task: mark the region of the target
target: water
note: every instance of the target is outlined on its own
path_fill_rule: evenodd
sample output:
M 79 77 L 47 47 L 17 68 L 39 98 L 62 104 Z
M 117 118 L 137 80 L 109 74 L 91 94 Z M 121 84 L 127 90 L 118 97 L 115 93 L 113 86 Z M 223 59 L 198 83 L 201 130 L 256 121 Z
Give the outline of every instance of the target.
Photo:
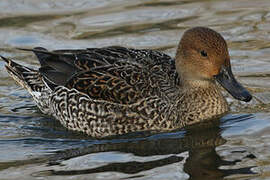
M 0 179 L 129 179 L 264 179 L 270 179 L 270 117 L 270 4 L 269 0 L 262 0 L 258 1 L 248 0 L 237 1 L 231 0 L 224 1 L 214 0 L 205 1 L 199 0 L 186 1 L 182 0 L 136 0 L 132 1 L 116 0 L 10 0 L 0 0 L 0 55 L 17 59 L 20 63 L 35 67 L 38 63 L 31 53 L 18 51 L 16 47 L 25 48 L 29 47 L 42 46 L 49 49 L 99 47 L 117 45 L 141 48 L 149 48 L 161 50 L 173 56 L 180 38 L 186 28 L 195 26 L 208 26 L 220 32 L 228 42 L 234 72 L 239 80 L 251 91 L 255 98 L 248 104 L 236 101 L 228 97 L 232 109 L 231 113 L 219 120 L 170 133 L 152 135 L 139 133 L 102 140 L 97 140 L 72 132 L 67 131 L 56 121 L 42 115 L 33 103 L 29 94 L 14 83 L 4 69 L 4 62 L 0 62 Z

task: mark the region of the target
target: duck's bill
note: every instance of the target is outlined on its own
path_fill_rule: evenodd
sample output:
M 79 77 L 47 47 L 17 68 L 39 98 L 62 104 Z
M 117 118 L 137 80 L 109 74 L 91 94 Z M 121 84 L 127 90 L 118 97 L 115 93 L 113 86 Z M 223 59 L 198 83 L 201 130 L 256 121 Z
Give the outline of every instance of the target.
M 249 102 L 252 98 L 251 94 L 239 83 L 237 82 L 232 73 L 230 66 L 226 67 L 223 66 L 219 74 L 215 76 L 214 76 L 217 82 L 221 84 L 223 88 L 224 88 L 235 98 L 242 101 Z

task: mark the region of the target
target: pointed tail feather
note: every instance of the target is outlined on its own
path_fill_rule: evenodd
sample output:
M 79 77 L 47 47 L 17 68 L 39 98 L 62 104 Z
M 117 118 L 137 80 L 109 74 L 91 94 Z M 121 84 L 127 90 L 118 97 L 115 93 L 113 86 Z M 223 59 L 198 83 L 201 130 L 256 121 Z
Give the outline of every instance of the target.
M 42 79 L 42 78 L 39 72 L 35 70 L 24 66 L 17 63 L 10 59 L 0 56 L 6 63 L 5 67 L 10 76 L 20 85 L 29 91 L 29 93 L 35 98 L 39 98 L 35 96 L 37 96 L 38 92 L 40 92 L 46 88 L 48 88 Z

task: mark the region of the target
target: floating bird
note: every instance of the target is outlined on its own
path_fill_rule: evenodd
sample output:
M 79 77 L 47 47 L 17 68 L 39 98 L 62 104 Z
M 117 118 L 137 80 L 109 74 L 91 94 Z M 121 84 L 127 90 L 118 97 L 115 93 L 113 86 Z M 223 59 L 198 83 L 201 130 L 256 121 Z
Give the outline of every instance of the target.
M 223 37 L 214 30 L 204 27 L 195 27 L 186 31 L 179 43 L 175 58 L 170 57 L 164 53 L 155 50 L 126 48 L 117 46 L 71 50 L 61 50 L 49 51 L 44 48 L 23 49 L 34 52 L 40 63 L 40 68 L 37 70 L 18 64 L 9 58 L 1 57 L 6 63 L 6 68 L 11 77 L 29 92 L 37 105 L 42 112 L 53 117 L 61 122 L 67 129 L 81 132 L 97 138 L 139 131 L 169 131 L 222 116 L 230 110 L 217 82 L 235 98 L 247 102 L 251 100 L 252 96 L 242 85 L 237 82 L 232 73 L 227 45 Z

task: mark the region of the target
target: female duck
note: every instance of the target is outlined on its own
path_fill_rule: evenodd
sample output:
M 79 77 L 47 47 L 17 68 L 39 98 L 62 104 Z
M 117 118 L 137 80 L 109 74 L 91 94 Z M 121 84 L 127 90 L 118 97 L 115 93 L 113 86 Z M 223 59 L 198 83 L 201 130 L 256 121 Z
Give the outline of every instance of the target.
M 166 131 L 182 127 L 223 115 L 229 110 L 227 103 L 215 81 L 221 84 L 234 98 L 248 102 L 252 97 L 247 90 L 236 81 L 231 71 L 230 60 L 226 42 L 220 34 L 208 28 L 202 27 L 196 27 L 186 31 L 179 44 L 175 59 L 163 53 L 152 50 L 142 50 L 120 47 L 93 48 L 80 50 L 58 50 L 50 52 L 43 48 L 36 48 L 32 50 L 39 60 L 41 67 L 36 70 L 20 65 L 9 59 L 2 57 L 6 62 L 6 68 L 10 75 L 22 86 L 28 90 L 43 113 L 51 115 L 61 122 L 68 129 L 82 132 L 93 137 L 102 137 L 127 133 L 129 132 L 150 130 L 157 131 Z

